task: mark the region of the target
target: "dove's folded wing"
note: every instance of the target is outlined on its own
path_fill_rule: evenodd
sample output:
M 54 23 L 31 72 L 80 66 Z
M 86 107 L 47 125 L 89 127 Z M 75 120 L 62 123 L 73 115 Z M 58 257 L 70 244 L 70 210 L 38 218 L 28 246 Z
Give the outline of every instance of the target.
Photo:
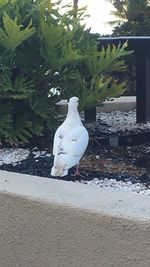
M 56 155 L 58 153 L 58 149 L 60 145 L 60 143 L 64 137 L 64 131 L 62 125 L 57 129 L 57 130 L 54 136 L 53 149 L 53 155 Z
M 55 166 L 57 166 L 58 165 L 63 167 L 64 169 L 68 169 L 79 163 L 79 162 L 85 151 L 87 147 L 89 139 L 88 133 L 86 129 L 82 126 L 79 126 L 74 129 L 60 141 L 57 155 L 55 159 Z

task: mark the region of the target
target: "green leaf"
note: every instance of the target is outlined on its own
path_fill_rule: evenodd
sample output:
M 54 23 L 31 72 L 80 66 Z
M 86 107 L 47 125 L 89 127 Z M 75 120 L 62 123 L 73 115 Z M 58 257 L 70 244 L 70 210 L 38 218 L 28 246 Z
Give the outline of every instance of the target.
M 87 90 L 87 88 L 82 92 L 81 93 L 81 98 L 80 110 L 84 110 L 84 109 L 96 106 L 101 106 L 102 104 L 105 100 L 109 100 L 112 97 L 116 97 L 122 94 L 126 89 L 126 82 L 122 82 L 116 81 L 111 77 L 107 77 L 101 76 L 102 77 L 97 77 L 97 79 L 94 79 L 95 83 L 94 84 L 94 89 L 92 90 Z
M 5 48 L 13 52 L 17 46 L 18 46 L 25 40 L 32 36 L 35 32 L 35 28 L 33 27 L 32 26 L 32 21 L 30 21 L 29 25 L 24 29 L 23 30 L 23 25 L 17 25 L 17 19 L 15 18 L 14 20 L 9 17 L 6 12 L 4 12 L 3 19 L 4 31 L 1 27 L 0 30 L 0 44 Z
M 12 131 L 13 126 L 13 122 L 11 113 L 12 109 L 11 111 L 11 106 L 5 103 L 0 102 L 0 140 L 3 137 L 8 138 L 10 136 L 10 132 Z
M 11 79 L 6 73 L 4 77 L 4 75 L 0 75 L 0 98 L 3 99 L 16 99 L 20 100 L 28 98 L 29 96 L 33 94 L 34 90 L 34 84 L 25 77 L 20 75 L 19 77 L 18 75 L 13 83 Z
M 54 26 L 54 25 L 49 26 L 44 20 L 41 20 L 40 28 L 39 29 L 39 33 L 42 37 L 43 45 L 41 48 L 41 52 L 44 57 L 48 60 L 48 62 L 53 70 L 57 69 L 70 62 L 77 61 L 75 60 L 80 60 L 81 56 L 78 52 L 78 51 L 73 45 L 73 32 L 65 30 L 65 28 L 61 25 Z
M 2 6 L 6 6 L 4 5 L 8 4 L 9 0 L 0 0 L 0 5 Z

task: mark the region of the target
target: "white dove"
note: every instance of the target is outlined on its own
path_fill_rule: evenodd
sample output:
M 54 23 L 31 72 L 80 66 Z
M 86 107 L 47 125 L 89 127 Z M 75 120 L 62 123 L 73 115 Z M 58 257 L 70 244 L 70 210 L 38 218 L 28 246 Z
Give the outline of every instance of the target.
M 86 129 L 83 125 L 80 118 L 78 110 L 79 100 L 80 99 L 76 97 L 72 97 L 69 101 L 68 106 L 68 111 L 67 116 L 65 120 L 62 124 L 57 130 L 54 137 L 53 152 L 54 158 L 54 162 L 53 166 L 51 170 L 51 175 L 54 176 L 58 176 L 62 177 L 67 175 L 70 168 L 76 165 L 76 171 L 74 175 L 78 175 L 81 176 L 78 168 L 80 159 L 81 159 L 87 147 L 89 141 L 89 137 L 88 133 Z

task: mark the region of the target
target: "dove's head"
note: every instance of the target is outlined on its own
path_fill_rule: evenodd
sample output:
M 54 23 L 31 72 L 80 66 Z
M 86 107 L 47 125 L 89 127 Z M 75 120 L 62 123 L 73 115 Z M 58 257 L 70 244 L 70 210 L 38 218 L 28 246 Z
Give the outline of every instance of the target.
M 71 97 L 69 100 L 68 106 L 69 105 L 71 107 L 76 107 L 77 108 L 79 104 L 79 98 L 77 97 Z
M 80 118 L 78 110 L 79 102 L 79 98 L 77 97 L 72 97 L 69 99 L 68 106 L 68 112 L 67 117 L 70 117 L 72 121 L 73 119 L 79 121 L 80 121 Z

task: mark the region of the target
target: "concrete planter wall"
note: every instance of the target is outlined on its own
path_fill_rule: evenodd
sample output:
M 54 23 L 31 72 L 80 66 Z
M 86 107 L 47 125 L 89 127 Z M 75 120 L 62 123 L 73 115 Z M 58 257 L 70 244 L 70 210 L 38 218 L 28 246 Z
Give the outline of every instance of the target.
M 150 267 L 150 198 L 133 193 L 126 193 L 118 191 L 77 184 L 55 180 L 11 173 L 0 171 L 0 266 L 3 267 L 103 267 L 122 267 L 126 266 L 135 267 Z
M 136 108 L 136 96 L 121 96 L 123 97 L 113 98 L 111 102 L 110 99 L 108 102 L 107 100 L 103 103 L 105 104 L 101 107 L 97 107 L 97 112 L 109 112 L 118 110 L 122 111 L 126 111 L 135 110 Z M 67 112 L 67 100 L 62 100 L 56 104 L 57 106 L 61 107 L 61 111 L 66 112 Z

